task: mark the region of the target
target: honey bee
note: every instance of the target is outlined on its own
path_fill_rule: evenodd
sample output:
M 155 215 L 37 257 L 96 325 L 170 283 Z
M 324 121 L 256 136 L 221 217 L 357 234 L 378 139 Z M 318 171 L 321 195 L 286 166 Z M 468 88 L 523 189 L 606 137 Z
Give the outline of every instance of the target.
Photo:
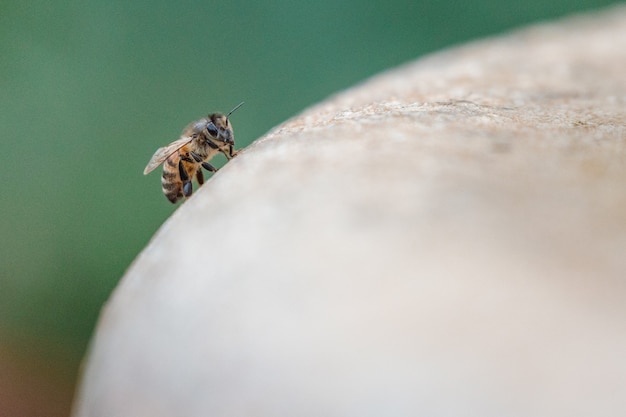
M 159 148 L 154 154 L 145 168 L 143 172 L 145 176 L 163 163 L 163 172 L 161 181 L 163 192 L 170 202 L 175 203 L 182 197 L 191 197 L 193 190 L 191 182 L 195 174 L 199 187 L 204 183 L 203 168 L 213 173 L 218 170 L 207 162 L 221 151 L 229 160 L 239 152 L 234 150 L 234 136 L 232 127 L 228 117 L 243 104 L 243 102 L 234 108 L 225 116 L 220 113 L 215 113 L 189 124 L 183 131 L 179 139 L 166 146 Z

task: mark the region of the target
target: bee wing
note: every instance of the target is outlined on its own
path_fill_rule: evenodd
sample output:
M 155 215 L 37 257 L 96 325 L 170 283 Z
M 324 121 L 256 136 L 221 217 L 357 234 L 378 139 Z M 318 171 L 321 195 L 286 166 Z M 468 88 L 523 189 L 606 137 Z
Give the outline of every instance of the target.
M 145 168 L 143 173 L 146 175 L 152 171 L 160 165 L 171 155 L 179 149 L 188 143 L 192 141 L 192 137 L 184 136 L 164 147 L 159 148 L 154 154 Z

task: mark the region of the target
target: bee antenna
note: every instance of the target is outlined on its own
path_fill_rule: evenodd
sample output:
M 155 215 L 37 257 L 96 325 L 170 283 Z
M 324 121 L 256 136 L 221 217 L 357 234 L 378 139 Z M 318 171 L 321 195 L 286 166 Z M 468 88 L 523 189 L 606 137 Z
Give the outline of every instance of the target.
M 227 114 L 226 118 L 228 121 L 229 116 L 236 110 L 244 104 L 244 102 L 239 103 L 237 106 L 236 106 Z

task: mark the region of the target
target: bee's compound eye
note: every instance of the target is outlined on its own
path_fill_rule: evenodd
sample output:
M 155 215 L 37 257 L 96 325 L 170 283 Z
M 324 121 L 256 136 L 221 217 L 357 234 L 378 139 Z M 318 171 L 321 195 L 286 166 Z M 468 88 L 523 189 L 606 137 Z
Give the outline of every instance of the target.
M 209 123 L 208 123 L 206 127 L 209 134 L 213 137 L 217 137 L 218 135 L 218 130 L 216 126 L 211 122 Z

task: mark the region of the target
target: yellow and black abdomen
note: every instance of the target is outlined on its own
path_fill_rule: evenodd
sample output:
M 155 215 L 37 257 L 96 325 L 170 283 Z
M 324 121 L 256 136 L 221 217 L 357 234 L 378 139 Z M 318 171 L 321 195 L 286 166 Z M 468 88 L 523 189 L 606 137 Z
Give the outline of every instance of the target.
M 163 165 L 163 171 L 161 180 L 163 192 L 170 202 L 174 203 L 183 196 L 182 189 L 183 184 L 180 178 L 179 171 L 179 167 L 180 157 L 178 152 L 176 152 L 168 157 Z

